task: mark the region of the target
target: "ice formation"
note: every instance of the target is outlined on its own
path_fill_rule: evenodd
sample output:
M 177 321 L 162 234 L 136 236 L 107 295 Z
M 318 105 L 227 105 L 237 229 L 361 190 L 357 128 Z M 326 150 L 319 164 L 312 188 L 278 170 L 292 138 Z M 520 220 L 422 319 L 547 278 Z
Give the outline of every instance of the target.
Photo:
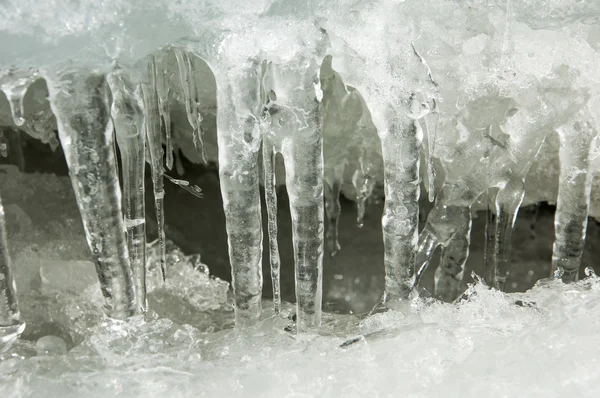
M 342 195 L 356 202 L 358 226 L 362 225 L 369 197 L 381 186 L 385 199 L 381 221 L 384 246 L 385 285 L 381 301 L 389 316 L 410 317 L 418 300 L 419 283 L 440 246 L 441 255 L 435 275 L 434 297 L 451 303 L 462 295 L 464 271 L 470 252 L 474 213 L 486 211 L 485 284 L 498 290 L 474 290 L 499 306 L 510 270 L 512 230 L 522 205 L 546 201 L 556 204 L 552 267 L 564 283 L 577 283 L 589 216 L 599 216 L 600 191 L 594 185 L 598 154 L 600 65 L 600 1 L 522 0 L 419 1 L 239 0 L 177 1 L 108 0 L 104 2 L 7 0 L 0 5 L 0 88 L 8 100 L 0 108 L 1 125 L 0 154 L 5 157 L 19 149 L 10 143 L 23 132 L 56 148 L 58 133 L 103 297 L 107 321 L 87 340 L 105 339 L 106 329 L 129 317 L 133 335 L 146 327 L 137 322 L 163 300 L 178 300 L 200 311 L 205 310 L 192 287 L 183 295 L 165 298 L 156 291 L 170 292 L 199 277 L 213 294 L 223 297 L 222 285 L 197 276 L 199 264 L 178 268 L 165 229 L 165 178 L 195 193 L 200 190 L 165 173 L 183 169 L 177 155 L 206 163 L 217 162 L 226 224 L 236 326 L 257 331 L 265 327 L 263 297 L 263 226 L 260 191 L 264 186 L 274 314 L 285 316 L 287 305 L 282 299 L 277 186 L 285 182 L 291 216 L 296 296 L 294 327 L 299 334 L 322 332 L 323 304 L 323 254 L 337 255 L 343 247 L 338 238 Z M 0 222 L 0 340 L 6 349 L 25 328 L 20 318 L 2 212 Z M 145 165 L 149 164 L 158 235 L 150 256 L 146 234 Z M 587 283 L 566 287 L 555 281 L 530 297 L 582 291 L 593 296 L 598 283 L 592 274 Z M 59 337 L 48 336 L 37 343 L 38 354 L 62 354 L 66 349 Z M 426 200 L 433 203 L 421 231 L 418 223 Z M 426 317 L 436 312 L 428 306 L 419 313 Z M 200 338 L 189 330 L 192 346 Z M 178 328 L 172 339 L 182 339 Z

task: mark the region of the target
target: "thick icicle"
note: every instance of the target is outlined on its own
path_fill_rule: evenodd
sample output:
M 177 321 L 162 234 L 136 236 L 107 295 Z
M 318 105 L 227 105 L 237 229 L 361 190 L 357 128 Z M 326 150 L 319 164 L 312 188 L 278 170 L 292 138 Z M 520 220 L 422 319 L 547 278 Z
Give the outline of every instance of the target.
M 29 71 L 9 70 L 4 72 L 0 73 L 0 88 L 4 93 L 8 100 L 13 121 L 16 126 L 21 126 L 25 124 L 23 100 L 29 87 L 34 81 L 38 79 L 38 71 Z
M 171 126 L 169 100 L 170 86 L 169 88 L 168 70 L 165 64 L 166 62 L 165 58 L 159 59 L 153 58 L 155 63 L 156 83 L 156 89 L 158 98 L 160 121 L 162 130 L 165 132 L 166 160 L 166 167 L 170 170 L 172 169 L 174 160 Z
M 137 307 L 144 313 L 146 309 L 146 272 L 145 268 L 146 260 L 146 237 L 144 185 L 145 157 L 145 131 L 143 111 L 143 104 L 139 90 L 134 91 L 124 75 L 124 70 L 117 69 L 108 76 L 108 82 L 112 92 L 113 103 L 111 109 L 111 113 L 121 157 L 123 185 L 125 224 L 129 255 L 136 292 Z
M 105 301 L 105 308 L 108 315 L 117 318 L 124 318 L 138 312 L 139 308 L 136 303 L 135 288 L 132 278 L 121 207 L 121 192 L 117 176 L 113 148 L 113 128 L 108 101 L 108 89 L 105 76 L 78 70 L 47 76 L 51 107 L 56 117 L 60 140 L 68 164 L 73 187 L 82 218 L 88 243 L 92 252 Z
M 8 248 L 6 232 L 4 208 L 0 200 L 0 353 L 9 344 L 21 334 L 25 327 L 25 323 L 21 322 L 16 293 L 16 288 L 12 273 L 12 266 Z
M 585 108 L 577 114 L 565 125 L 558 129 L 561 144 L 559 152 L 560 162 L 560 172 L 557 205 L 555 216 L 555 240 L 553 248 L 552 264 L 553 269 L 563 269 L 562 279 L 565 282 L 575 282 L 578 278 L 578 273 L 585 242 L 589 209 L 592 177 L 591 168 L 591 154 L 598 132 L 598 126 L 593 124 L 593 118 Z
M 234 292 L 236 325 L 244 327 L 256 324 L 261 313 L 262 275 L 262 228 L 259 186 L 258 159 L 261 138 L 257 115 L 261 104 L 259 90 L 259 81 L 258 64 L 255 69 L 250 67 L 241 77 L 220 74 L 216 69 L 217 91 L 217 128 L 220 184 L 226 221 L 226 227 L 228 236 L 229 256 L 232 269 L 232 285 Z
M 156 76 L 155 63 L 151 55 L 148 65 L 148 84 L 142 84 L 143 103 L 148 156 L 151 169 L 154 194 L 155 208 L 158 230 L 158 238 L 161 256 L 161 269 L 164 280 L 167 276 L 166 253 L 166 239 L 164 229 L 164 223 L 165 219 L 164 210 L 164 197 L 165 193 L 163 176 L 164 172 L 163 163 L 163 153 L 161 136 L 159 106 L 158 98 L 156 90 Z
M 339 164 L 332 167 L 325 171 L 324 186 L 325 208 L 325 214 L 327 218 L 327 222 L 325 234 L 325 238 L 330 256 L 335 256 L 341 248 L 338 238 L 338 231 L 339 219 L 341 212 L 340 196 L 344 177 L 344 173 L 346 165 L 345 160 Z
M 414 95 L 405 107 L 403 116 L 400 111 L 389 123 L 388 130 L 380 133 L 384 166 L 384 180 L 385 202 L 382 223 L 384 246 L 384 260 L 386 273 L 385 282 L 385 293 L 384 300 L 388 308 L 394 308 L 399 301 L 408 297 L 412 290 L 415 278 L 415 264 L 418 239 L 418 224 L 420 185 L 419 168 L 420 147 L 422 139 L 422 133 L 417 125 L 417 121 L 409 116 L 409 111 L 415 107 Z
M 277 217 L 277 200 L 275 170 L 275 159 L 276 153 L 274 150 L 273 145 L 267 133 L 263 140 L 263 157 L 264 179 L 266 206 L 268 221 L 269 251 L 269 255 L 273 293 L 273 300 L 275 313 L 279 313 L 281 308 L 280 279 L 280 258 L 277 235 L 278 234 Z
M 320 327 L 321 319 L 322 289 L 322 270 L 324 246 L 324 172 L 321 105 L 319 99 L 322 94 L 318 83 L 319 65 L 313 57 L 307 58 L 299 57 L 291 64 L 268 64 L 263 83 L 266 92 L 272 93 L 273 101 L 268 110 L 271 116 L 270 133 L 279 140 L 285 164 L 286 184 L 290 206 L 295 265 L 295 276 L 297 321 L 296 325 L 298 333 L 315 331 Z
M 178 65 L 180 77 L 181 86 L 184 96 L 188 121 L 193 129 L 193 133 L 194 145 L 201 150 L 203 160 L 206 164 L 207 162 L 203 139 L 202 117 L 199 111 L 199 101 L 196 86 L 196 81 L 192 64 L 192 60 L 189 54 L 182 49 L 176 48 L 174 50 Z

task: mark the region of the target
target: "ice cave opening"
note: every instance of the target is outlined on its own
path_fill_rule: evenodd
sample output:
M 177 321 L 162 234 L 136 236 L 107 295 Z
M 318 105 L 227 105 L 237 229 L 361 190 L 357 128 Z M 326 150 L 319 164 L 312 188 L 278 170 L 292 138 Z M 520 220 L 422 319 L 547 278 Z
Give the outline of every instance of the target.
M 0 1 L 0 315 L 0 392 L 6 396 L 98 397 L 113 396 L 342 397 L 387 396 L 599 396 L 599 350 L 600 256 L 600 160 L 600 1 L 558 0 L 186 0 L 41 0 Z

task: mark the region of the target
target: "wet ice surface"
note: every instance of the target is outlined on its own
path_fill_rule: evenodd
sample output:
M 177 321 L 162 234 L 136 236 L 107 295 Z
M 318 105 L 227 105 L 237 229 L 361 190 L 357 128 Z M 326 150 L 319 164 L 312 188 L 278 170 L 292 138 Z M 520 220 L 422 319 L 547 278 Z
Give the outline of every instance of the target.
M 33 396 L 43 390 L 47 396 L 125 396 L 132 397 L 245 396 L 303 397 L 320 396 L 397 396 L 400 390 L 403 396 L 593 396 L 600 392 L 599 381 L 597 332 L 600 321 L 600 281 L 594 276 L 570 286 L 557 281 L 543 281 L 528 293 L 506 294 L 490 290 L 480 284 L 470 287 L 462 301 L 456 305 L 415 299 L 409 314 L 390 312 L 375 315 L 359 322 L 355 316 L 325 314 L 321 336 L 296 336 L 283 330 L 290 321 L 266 311 L 265 319 L 251 329 L 210 331 L 206 325 L 233 318 L 231 310 L 221 310 L 210 314 L 210 322 L 193 326 L 178 324 L 167 318 L 149 315 L 147 320 L 136 317 L 124 322 L 101 317 L 90 323 L 84 340 L 64 355 L 36 355 L 35 341 L 22 340 L 4 355 L 0 367 L 0 391 L 5 395 Z M 70 295 L 99 314 L 100 310 L 84 297 Z M 339 347 L 349 340 L 357 342 Z

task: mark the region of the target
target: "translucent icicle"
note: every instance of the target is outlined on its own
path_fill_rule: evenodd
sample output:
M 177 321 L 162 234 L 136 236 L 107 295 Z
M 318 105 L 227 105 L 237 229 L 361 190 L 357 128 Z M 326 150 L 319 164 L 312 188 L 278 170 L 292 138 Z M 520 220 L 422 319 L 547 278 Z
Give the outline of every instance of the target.
M 589 209 L 592 177 L 590 155 L 594 147 L 593 143 L 597 139 L 598 131 L 597 126 L 592 124 L 593 119 L 585 109 L 576 115 L 565 125 L 558 130 L 561 144 L 559 152 L 560 162 L 560 172 L 557 205 L 555 216 L 555 241 L 553 247 L 552 265 L 554 269 L 563 268 L 562 280 L 567 283 L 577 281 L 578 273 L 585 242 Z
M 495 202 L 496 209 L 494 250 L 492 260 L 492 264 L 494 275 L 493 282 L 493 286 L 502 291 L 505 291 L 505 283 L 510 271 L 510 261 L 512 242 L 512 233 L 519 209 L 524 197 L 524 181 L 516 179 L 510 181 L 507 185 L 498 192 Z
M 586 267 L 584 270 L 584 272 L 587 277 L 596 278 L 597 276 L 593 268 L 591 267 Z
M 0 129 L 0 156 L 5 157 L 3 158 L 8 158 L 8 151 L 9 147 L 7 138 L 5 136 L 4 130 Z
M 325 211 L 328 221 L 325 236 L 330 256 L 335 256 L 341 248 L 338 238 L 338 231 L 339 219 L 341 212 L 340 198 L 341 190 L 341 182 L 336 180 L 332 182 L 326 180 L 324 185 L 325 201 Z
M 25 122 L 23 101 L 26 93 L 29 87 L 38 77 L 38 73 L 35 71 L 25 71 L 11 70 L 0 73 L 0 88 L 7 97 L 9 104 L 13 121 L 16 126 L 23 126 Z
M 319 111 L 315 111 L 309 126 L 303 133 L 295 135 L 293 140 L 284 141 L 282 148 L 286 167 L 286 186 L 290 202 L 295 261 L 297 312 L 297 332 L 315 331 L 320 326 L 321 320 L 322 290 L 322 269 L 324 245 L 323 161 L 321 126 Z
M 166 251 L 166 239 L 164 229 L 164 223 L 165 219 L 164 210 L 164 182 L 163 153 L 161 136 L 159 106 L 155 78 L 156 75 L 155 64 L 151 55 L 148 65 L 148 74 L 149 84 L 142 84 L 142 92 L 148 156 L 151 169 L 154 193 L 155 208 L 158 230 L 158 238 L 161 256 L 161 269 L 164 280 L 167 276 Z
M 16 293 L 16 288 L 12 273 L 12 266 L 8 248 L 7 237 L 6 233 L 4 208 L 0 200 L 0 352 L 2 352 L 5 348 L 21 334 L 25 327 L 25 323 L 21 322 Z
M 276 154 L 271 141 L 266 135 L 263 141 L 263 157 L 264 179 L 265 195 L 268 221 L 269 253 L 271 276 L 273 291 L 273 300 L 275 313 L 279 314 L 281 307 L 280 280 L 280 258 L 277 235 L 278 234 L 277 217 L 277 200 L 275 170 L 275 158 Z
M 168 75 L 168 70 L 165 64 L 166 62 L 165 58 L 159 59 L 153 58 L 155 63 L 156 83 L 156 87 L 158 99 L 160 120 L 162 129 L 165 133 L 166 157 L 166 165 L 167 169 L 171 170 L 173 166 L 174 161 L 170 114 L 169 97 L 170 89 Z
M 384 166 L 384 180 L 385 202 L 382 223 L 384 246 L 384 260 L 386 273 L 385 282 L 385 300 L 387 308 L 393 308 L 400 300 L 408 298 L 413 288 L 415 277 L 415 264 L 418 239 L 418 223 L 420 186 L 419 171 L 420 146 L 422 139 L 422 133 L 415 120 L 407 115 L 397 115 L 389 124 L 388 131 L 380 133 Z M 414 95 L 407 110 L 413 109 Z
M 108 76 L 108 82 L 112 92 L 113 103 L 111 109 L 111 113 L 121 157 L 123 185 L 125 224 L 129 256 L 132 269 L 132 276 L 135 284 L 137 305 L 144 313 L 147 307 L 146 298 L 146 272 L 145 268 L 146 260 L 146 237 L 144 184 L 145 168 L 145 131 L 143 111 L 143 102 L 138 88 L 135 92 L 121 70 L 116 70 Z
M 199 100 L 196 87 L 196 83 L 192 61 L 188 53 L 181 49 L 177 48 L 174 50 L 178 65 L 180 77 L 181 86 L 184 96 L 186 110 L 189 123 L 193 129 L 193 133 L 194 145 L 201 150 L 203 161 L 207 164 L 207 160 L 203 141 L 203 130 L 201 125 L 202 117 L 199 111 Z
M 227 77 L 216 74 L 217 82 L 217 128 L 220 184 L 226 221 L 226 226 L 228 237 L 229 257 L 232 269 L 232 285 L 234 293 L 236 325 L 244 327 L 255 324 L 259 319 L 261 312 L 262 274 L 262 232 L 261 207 L 259 189 L 258 156 L 261 140 L 258 119 L 250 112 L 260 105 L 258 70 L 249 70 L 246 76 L 252 76 L 251 81 L 230 81 Z
M 269 107 L 270 121 L 270 133 L 278 139 L 285 164 L 286 180 L 292 223 L 292 234 L 294 251 L 297 325 L 297 333 L 316 332 L 321 324 L 322 287 L 322 274 L 324 247 L 324 170 L 322 130 L 323 126 L 322 109 L 319 99 L 322 92 L 318 85 L 319 65 L 312 59 L 294 59 L 294 66 L 269 63 L 263 81 L 264 92 L 272 93 L 273 102 Z M 295 63 L 307 65 L 306 69 L 299 71 Z
M 51 107 L 57 120 L 60 141 L 68 164 L 73 187 L 82 218 L 86 235 L 95 263 L 105 301 L 105 308 L 108 315 L 115 318 L 124 318 L 139 312 L 135 296 L 135 288 L 132 277 L 121 206 L 121 192 L 117 175 L 113 147 L 113 129 L 108 101 L 108 89 L 105 77 L 101 75 L 89 74 L 82 70 L 68 72 L 58 76 L 47 76 Z

